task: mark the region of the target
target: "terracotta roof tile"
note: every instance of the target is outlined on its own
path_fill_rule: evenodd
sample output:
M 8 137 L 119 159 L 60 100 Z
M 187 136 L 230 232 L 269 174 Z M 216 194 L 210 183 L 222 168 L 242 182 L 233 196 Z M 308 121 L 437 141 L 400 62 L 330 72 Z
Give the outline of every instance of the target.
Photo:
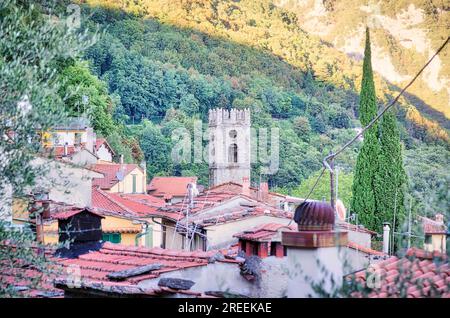
M 28 264 L 23 258 L 15 259 L 14 267 L 12 268 L 10 263 L 4 264 L 5 260 L 0 261 L 0 288 L 4 289 L 11 288 L 15 290 L 19 296 L 24 297 L 55 298 L 59 298 L 63 297 L 63 292 L 53 286 L 53 280 L 56 276 L 58 267 L 50 262 L 52 261 L 51 255 L 54 250 L 50 248 L 33 248 L 32 246 L 31 250 L 40 254 L 43 252 L 49 262 L 48 270 L 44 273 L 43 271 L 32 264 Z M 17 247 L 9 242 L 4 241 L 0 243 L 0 249 L 9 248 L 12 252 Z
M 361 226 L 358 226 L 347 222 L 341 221 L 337 221 L 339 222 L 336 222 L 335 226 L 337 229 L 341 229 L 359 232 L 363 233 L 367 233 L 372 235 L 376 235 L 378 233 L 373 231 L 372 231 Z
M 419 218 L 420 218 L 422 222 L 423 232 L 426 234 L 446 234 L 446 227 L 444 223 L 442 222 L 438 222 L 429 218 L 420 216 Z
M 98 210 L 98 211 L 107 212 L 114 214 L 122 215 L 126 216 L 132 214 L 132 211 L 129 210 L 124 206 L 115 201 L 111 196 L 110 198 L 109 193 L 102 190 L 97 187 L 92 187 L 92 207 Z
M 132 171 L 137 168 L 142 169 L 136 164 L 127 164 L 105 163 L 100 164 L 98 163 L 92 166 L 93 170 L 103 174 L 105 176 L 102 178 L 94 179 L 92 183 L 94 186 L 98 186 L 102 189 L 111 189 L 114 185 L 118 183 L 119 181 L 117 177 L 119 171 L 125 176 L 129 174 Z
M 209 263 L 214 261 L 213 257 L 219 252 L 217 251 L 207 251 L 209 252 L 197 251 L 192 252 L 173 250 L 169 250 L 158 248 L 151 248 L 128 246 L 106 242 L 98 251 L 94 251 L 81 255 L 75 259 L 59 259 L 58 262 L 64 266 L 77 266 L 80 270 L 81 276 L 83 283 L 92 284 L 94 283 L 115 286 L 107 276 L 110 273 L 134 268 L 140 266 L 154 264 L 160 264 L 162 267 L 153 271 L 127 278 L 120 282 L 116 282 L 118 287 L 124 285 L 128 286 L 137 284 L 142 281 L 159 277 L 160 274 L 187 268 L 205 266 Z
M 95 144 L 95 150 L 98 151 L 100 147 L 104 144 L 110 151 L 114 156 L 115 152 L 114 151 L 105 138 L 97 138 Z
M 92 194 L 92 207 L 102 213 L 128 217 L 146 217 L 155 215 L 155 214 L 162 203 L 159 199 L 147 194 L 129 194 L 111 193 L 104 191 L 97 187 L 93 187 Z
M 75 258 L 66 258 L 58 257 L 53 254 L 54 249 L 45 252 L 49 260 L 54 262 L 55 273 L 45 278 L 39 290 L 27 289 L 22 294 L 28 296 L 39 297 L 39 293 L 52 292 L 58 297 L 62 296 L 62 290 L 53 287 L 53 282 L 56 281 L 57 287 L 64 288 L 71 282 L 71 278 L 66 275 L 75 269 L 80 275 L 81 290 L 84 287 L 101 290 L 117 294 L 134 294 L 156 296 L 168 293 L 176 293 L 177 291 L 158 288 L 152 289 L 143 289 L 135 285 L 144 280 L 158 278 L 160 274 L 187 268 L 204 266 L 219 259 L 218 254 L 222 255 L 217 251 L 196 251 L 192 252 L 141 247 L 127 246 L 105 242 L 98 250 L 90 251 Z M 42 274 L 38 269 L 18 268 L 8 271 L 6 267 L 1 266 L 0 278 L 0 284 L 11 284 L 24 288 L 30 284 L 32 278 L 35 278 Z M 121 281 L 114 281 L 107 277 L 110 273 L 132 269 L 141 266 L 150 264 L 160 264 L 162 268 L 126 278 Z M 185 294 L 197 296 L 202 295 L 188 290 Z M 14 248 L 9 242 L 1 245 L 8 244 Z M 65 269 L 71 268 L 70 272 Z
M 166 205 L 166 203 L 163 199 L 147 194 L 121 194 L 122 197 L 130 200 L 139 202 L 150 205 L 156 207 L 162 207 Z
M 174 196 L 183 197 L 187 194 L 187 187 L 188 183 L 197 183 L 197 177 L 180 177 L 170 176 L 168 177 L 154 177 L 148 185 L 147 189 L 151 194 L 155 196 L 160 197 L 170 198 Z
M 213 215 L 207 215 L 203 216 L 200 214 L 192 218 L 192 221 L 204 227 L 214 225 L 226 223 L 244 219 L 257 216 L 268 216 L 286 219 L 291 219 L 293 214 L 290 212 L 274 208 L 267 205 L 262 204 L 258 204 L 252 207 L 248 207 L 242 206 L 219 214 Z
M 128 227 L 104 227 L 103 225 L 102 230 L 102 232 L 105 233 L 132 233 L 136 234 L 141 232 L 142 231 L 138 228 Z
M 56 158 L 60 158 L 64 156 L 64 146 L 57 146 L 49 148 L 48 148 Z M 76 148 L 73 146 L 68 146 L 67 149 L 67 154 L 68 156 L 72 156 L 75 152 L 76 154 Z
M 387 255 L 386 254 L 380 251 L 375 250 L 361 245 L 354 242 L 349 241 L 347 244 L 348 247 L 365 253 L 367 254 L 381 256 Z
M 406 289 L 406 296 L 415 298 L 420 297 L 445 297 L 450 291 L 450 276 L 448 258 L 445 254 L 434 252 L 433 253 L 415 248 L 410 248 L 403 258 L 393 256 L 385 260 L 372 265 L 372 269 L 378 274 L 381 279 L 381 285 L 377 288 L 373 288 L 372 292 L 368 294 L 368 297 L 376 298 L 397 297 L 401 297 L 399 285 Z M 349 276 L 348 274 L 347 279 L 355 278 L 365 287 L 366 271 L 361 271 Z M 362 296 L 360 292 L 356 292 L 352 295 L 358 298 Z
M 277 235 L 279 230 L 295 230 L 295 226 L 287 227 L 283 224 L 271 223 L 267 223 L 269 224 L 264 224 L 248 230 L 238 233 L 232 236 L 241 239 L 260 242 L 266 241 L 270 241 Z
M 59 220 L 64 220 L 69 218 L 73 216 L 86 211 L 87 212 L 91 214 L 93 214 L 102 218 L 104 218 L 105 217 L 98 213 L 88 208 L 80 208 L 72 207 L 72 208 L 59 212 L 55 213 L 51 215 L 51 218 Z

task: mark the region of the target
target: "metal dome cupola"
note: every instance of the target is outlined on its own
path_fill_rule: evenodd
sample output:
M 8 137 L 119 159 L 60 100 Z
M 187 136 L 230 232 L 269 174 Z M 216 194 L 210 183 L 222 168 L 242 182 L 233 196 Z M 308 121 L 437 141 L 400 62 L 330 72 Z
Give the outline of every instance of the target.
M 297 207 L 295 211 L 294 220 L 298 225 L 298 231 L 331 231 L 334 229 L 335 219 L 335 215 L 334 210 L 331 205 L 325 202 L 315 201 L 305 201 Z

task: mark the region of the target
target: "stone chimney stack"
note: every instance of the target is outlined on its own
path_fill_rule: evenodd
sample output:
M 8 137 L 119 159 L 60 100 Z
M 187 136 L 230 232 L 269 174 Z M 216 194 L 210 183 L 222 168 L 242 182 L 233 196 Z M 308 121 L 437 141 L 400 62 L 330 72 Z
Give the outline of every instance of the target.
M 68 145 L 67 141 L 64 145 L 64 150 L 63 148 L 64 152 L 63 153 L 64 157 L 67 157 L 68 155 Z
M 250 181 L 248 177 L 243 177 L 242 182 L 242 193 L 243 195 L 250 196 Z
M 440 213 L 439 213 L 435 215 L 435 220 L 436 222 L 441 223 L 443 224 L 444 222 L 444 215 Z
M 335 220 L 334 210 L 331 205 L 325 202 L 313 201 L 306 201 L 297 207 L 295 212 L 294 219 L 298 226 L 298 231 L 286 231 L 282 232 L 282 244 L 287 250 L 288 266 L 288 270 L 297 273 L 301 271 L 300 275 L 294 275 L 289 281 L 287 287 L 287 293 L 288 297 L 305 297 L 316 294 L 311 286 L 311 281 L 317 283 L 324 278 L 323 290 L 331 292 L 333 288 L 338 288 L 344 273 L 344 269 L 342 257 L 339 250 L 341 246 L 346 246 L 348 241 L 348 233 L 334 230 Z M 334 279 L 336 286 L 331 285 L 331 279 Z
M 389 254 L 390 233 L 390 228 L 389 223 L 384 223 L 383 226 L 383 253 L 388 254 Z
M 268 200 L 269 189 L 268 182 L 266 181 L 262 182 L 260 182 L 259 189 L 259 196 L 258 196 L 260 200 L 265 202 L 266 201 Z

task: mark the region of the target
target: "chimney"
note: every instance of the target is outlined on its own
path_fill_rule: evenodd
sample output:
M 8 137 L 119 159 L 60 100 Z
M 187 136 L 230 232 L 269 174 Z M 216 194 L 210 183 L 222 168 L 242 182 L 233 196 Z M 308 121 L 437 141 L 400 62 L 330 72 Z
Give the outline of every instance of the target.
M 120 164 L 123 164 L 124 162 L 124 157 L 122 153 L 120 156 Z
M 48 192 L 42 189 L 36 189 L 29 209 L 30 216 L 35 218 L 35 224 L 36 240 L 40 243 L 44 243 L 44 237 L 43 220 L 50 218 L 50 205 Z
M 42 243 L 44 243 L 44 235 L 43 222 L 43 218 L 41 213 L 37 213 L 36 216 L 36 238 L 37 242 Z
M 42 212 L 42 217 L 45 221 L 45 219 L 49 219 L 51 215 L 50 214 L 50 203 L 49 201 L 46 201 L 42 202 L 43 211 Z
M 308 295 L 317 295 L 311 286 L 311 282 L 320 283 L 321 279 L 325 279 L 321 285 L 324 291 L 330 292 L 340 285 L 332 286 L 337 283 L 341 284 L 345 269 L 340 248 L 342 246 L 346 246 L 348 242 L 348 233 L 344 231 L 335 230 L 335 213 L 333 208 L 328 202 L 312 201 L 305 201 L 297 207 L 295 211 L 294 220 L 298 226 L 298 231 L 285 231 L 281 232 L 281 242 L 287 252 L 286 257 L 287 270 L 295 272 L 301 267 L 301 273 L 287 282 L 286 291 L 286 296 L 290 298 L 308 297 Z M 333 279 L 335 283 L 331 283 Z
M 68 155 L 68 145 L 67 141 L 64 145 L 64 154 L 63 152 L 64 157 L 67 157 Z
M 50 216 L 50 203 L 47 201 L 34 201 L 29 211 L 32 216 L 34 216 L 35 222 L 35 230 L 36 238 L 37 242 L 42 243 L 44 243 L 44 230 L 43 226 L 44 220 L 49 218 Z
M 444 218 L 443 214 L 439 213 L 435 215 L 435 221 L 439 223 L 443 223 L 442 224 L 444 223 Z
M 94 153 L 95 151 L 94 146 L 96 142 L 97 136 L 96 138 L 96 134 L 93 129 L 93 128 L 90 127 L 86 129 L 86 139 L 85 148 L 91 152 Z
M 248 177 L 243 177 L 242 182 L 242 193 L 243 195 L 250 196 L 250 181 Z
M 389 244 L 390 232 L 390 228 L 389 223 L 385 222 L 384 224 L 383 222 L 383 253 L 388 254 L 389 254 Z
M 259 191 L 259 199 L 262 201 L 266 201 L 268 200 L 268 196 L 269 190 L 268 184 L 265 180 L 264 182 L 260 182 Z

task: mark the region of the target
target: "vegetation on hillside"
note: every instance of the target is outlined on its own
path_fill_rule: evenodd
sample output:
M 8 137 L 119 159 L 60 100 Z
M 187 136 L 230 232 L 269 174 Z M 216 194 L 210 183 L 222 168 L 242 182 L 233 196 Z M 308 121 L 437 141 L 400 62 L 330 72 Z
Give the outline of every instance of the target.
M 349 208 L 352 196 L 353 173 L 339 170 L 337 173 L 337 177 L 336 182 L 337 198 L 341 200 L 346 208 Z M 285 188 L 273 190 L 301 198 L 306 198 L 310 192 L 320 174 L 320 171 L 313 173 L 298 186 L 289 191 Z M 326 171 L 319 181 L 313 192 L 312 192 L 309 199 L 330 201 L 330 174 Z
M 40 129 L 46 130 L 65 118 L 64 98 L 67 94 L 61 94 L 59 77 L 61 66 L 79 58 L 83 49 L 91 43 L 92 38 L 81 32 L 77 32 L 67 24 L 66 20 L 57 17 L 53 7 L 49 4 L 45 7 L 25 1 L 13 0 L 0 1 L 0 106 L 0 194 L 0 241 L 2 245 L 0 249 L 0 262 L 3 272 L 0 278 L 0 297 L 16 297 L 28 289 L 41 287 L 42 277 L 52 271 L 51 262 L 36 241 L 35 234 L 30 228 L 15 229 L 10 222 L 11 217 L 8 204 L 11 195 L 23 195 L 46 170 L 46 166 L 35 162 L 35 155 L 41 146 L 40 139 L 37 133 Z M 30 274 L 34 271 L 41 274 L 30 279 Z
M 381 149 L 379 157 L 378 173 L 375 178 L 377 205 L 377 213 L 384 222 L 391 222 L 393 225 L 394 215 L 396 220 L 402 220 L 406 214 L 404 202 L 407 182 L 407 176 L 404 168 L 403 151 L 396 120 L 393 113 L 390 109 L 384 115 L 381 121 L 380 128 L 380 143 Z
M 365 25 L 371 26 L 372 46 L 377 51 L 379 65 L 377 69 L 381 71 L 393 85 L 402 86 L 417 72 L 420 65 L 425 64 L 433 51 L 440 47 L 448 36 L 448 28 L 450 21 L 448 6 L 445 2 L 434 0 L 398 0 L 394 1 L 336 0 L 317 1 L 313 0 L 298 1 L 294 0 L 273 0 L 276 5 L 291 12 L 296 14 L 298 24 L 307 31 L 317 35 L 322 40 L 347 53 L 349 57 L 356 61 L 362 58 L 362 54 L 364 40 L 363 35 Z M 450 110 L 448 106 L 450 101 L 449 79 L 450 69 L 450 49 L 448 48 L 441 53 L 439 62 L 435 61 L 432 67 L 433 71 L 426 71 L 408 90 L 407 99 L 409 103 L 414 105 L 424 115 L 433 119 L 449 129 Z
M 356 164 L 352 189 L 353 194 L 351 204 L 351 209 L 358 212 L 360 221 L 367 227 L 378 231 L 381 230 L 382 223 L 388 220 L 383 220 L 383 216 L 378 213 L 378 206 L 380 198 L 377 195 L 379 190 L 376 182 L 381 168 L 380 163 L 381 149 L 379 141 L 379 125 L 376 121 L 364 134 L 364 138 L 363 143 L 358 155 Z M 376 102 L 375 88 L 373 78 L 369 29 L 366 29 L 366 37 L 363 68 L 363 77 L 361 86 L 359 116 L 362 125 L 365 127 L 376 117 L 378 110 Z
M 278 8 L 267 1 L 173 1 L 167 2 L 144 0 L 124 3 L 112 0 L 89 0 L 82 6 L 85 25 L 92 29 L 99 25 L 106 33 L 85 55 L 93 73 L 106 83 L 109 93 L 115 98 L 114 118 L 127 126 L 125 135 L 137 138 L 147 161 L 148 176 L 161 175 L 186 175 L 197 174 L 204 185 L 208 180 L 206 163 L 189 165 L 171 162 L 170 153 L 174 143 L 171 139 L 171 133 L 177 126 L 191 129 L 194 119 L 205 120 L 209 109 L 217 107 L 251 108 L 253 127 L 280 127 L 280 168 L 276 174 L 268 176 L 269 185 L 291 191 L 320 168 L 322 158 L 332 150 L 351 138 L 360 124 L 358 120 L 358 90 L 361 77 L 360 64 L 349 59 L 343 54 L 298 27 L 295 14 Z M 448 146 L 448 134 L 439 125 L 424 117 L 403 98 L 395 113 L 401 122 L 400 133 L 407 149 L 421 146 L 423 142 Z M 345 171 L 352 171 L 360 144 L 356 144 L 341 156 L 337 163 Z M 379 105 L 390 99 L 393 89 L 378 76 L 374 76 Z M 259 181 L 261 164 L 253 166 L 253 182 Z M 164 155 L 158 155 L 159 148 L 168 150 Z

